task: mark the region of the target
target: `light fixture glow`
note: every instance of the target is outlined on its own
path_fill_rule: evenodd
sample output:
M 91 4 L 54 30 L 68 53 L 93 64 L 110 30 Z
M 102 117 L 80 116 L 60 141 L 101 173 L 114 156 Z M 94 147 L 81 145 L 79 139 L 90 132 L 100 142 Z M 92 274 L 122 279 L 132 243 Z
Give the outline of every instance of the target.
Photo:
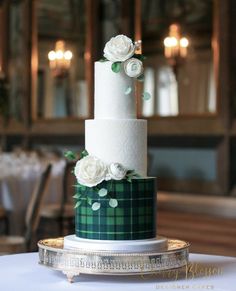
M 71 60 L 73 57 L 73 55 L 71 51 L 69 50 L 65 50 L 65 42 L 61 40 L 59 41 L 57 41 L 55 45 L 55 50 L 50 51 L 48 54 L 48 56 L 50 67 L 55 77 L 63 77 L 67 75 L 68 74 L 71 62 Z
M 60 60 L 61 58 L 62 60 L 64 55 L 62 50 L 60 50 L 56 52 L 56 58 Z
M 48 58 L 51 62 L 52 61 L 56 59 L 56 55 L 55 51 L 50 51 L 48 54 Z
M 167 47 L 171 47 L 171 37 L 166 37 L 164 40 L 164 46 Z
M 184 37 L 180 39 L 180 46 L 183 47 L 187 48 L 189 46 L 189 42 L 187 38 Z
M 64 58 L 67 60 L 71 60 L 73 56 L 72 52 L 68 50 L 64 53 Z
M 178 62 L 178 63 L 187 56 L 187 49 L 189 45 L 189 40 L 185 37 L 181 37 L 180 26 L 177 24 L 171 24 L 169 28 L 169 34 L 164 40 L 165 56 L 171 64 L 175 64 L 174 65 Z

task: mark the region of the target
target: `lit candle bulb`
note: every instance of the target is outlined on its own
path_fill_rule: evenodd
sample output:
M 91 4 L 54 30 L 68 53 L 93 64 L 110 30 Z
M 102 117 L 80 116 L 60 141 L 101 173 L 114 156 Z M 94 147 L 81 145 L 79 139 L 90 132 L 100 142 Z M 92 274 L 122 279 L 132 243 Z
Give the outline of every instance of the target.
M 187 55 L 187 49 L 189 45 L 189 42 L 187 38 L 184 37 L 180 39 L 180 56 L 182 57 L 186 57 Z

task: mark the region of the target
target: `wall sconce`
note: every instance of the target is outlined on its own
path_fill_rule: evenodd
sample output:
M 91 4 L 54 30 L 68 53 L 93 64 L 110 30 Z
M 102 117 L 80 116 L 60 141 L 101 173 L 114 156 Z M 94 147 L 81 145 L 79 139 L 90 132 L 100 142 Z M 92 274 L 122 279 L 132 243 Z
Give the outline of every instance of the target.
M 173 68 L 175 73 L 177 73 L 177 68 L 184 60 L 187 56 L 188 51 L 189 41 L 186 37 L 181 37 L 180 26 L 177 24 L 171 24 L 169 28 L 169 35 L 164 40 L 164 53 L 169 63 Z
M 55 45 L 55 50 L 50 51 L 48 54 L 49 64 L 54 76 L 60 78 L 62 78 L 68 75 L 69 70 L 71 62 L 71 60 L 73 56 L 72 52 L 69 50 L 65 50 L 65 42 L 61 40 L 59 41 L 57 41 Z

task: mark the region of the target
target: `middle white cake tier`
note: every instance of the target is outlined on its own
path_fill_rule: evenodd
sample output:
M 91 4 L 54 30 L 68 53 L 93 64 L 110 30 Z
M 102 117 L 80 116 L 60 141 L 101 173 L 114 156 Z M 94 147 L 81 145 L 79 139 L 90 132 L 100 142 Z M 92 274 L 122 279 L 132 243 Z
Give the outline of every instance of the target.
M 134 170 L 143 177 L 147 177 L 147 120 L 128 119 L 118 120 L 109 119 L 105 120 L 99 119 L 94 120 L 86 120 L 85 125 L 85 147 L 89 154 L 96 156 L 108 164 L 117 162 L 122 164 L 127 170 Z

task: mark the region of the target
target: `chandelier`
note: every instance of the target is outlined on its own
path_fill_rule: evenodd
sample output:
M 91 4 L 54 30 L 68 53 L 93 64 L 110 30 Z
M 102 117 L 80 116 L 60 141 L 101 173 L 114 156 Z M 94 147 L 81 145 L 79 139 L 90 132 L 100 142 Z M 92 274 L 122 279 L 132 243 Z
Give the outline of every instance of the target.
M 178 24 L 171 24 L 169 28 L 169 34 L 164 40 L 164 54 L 167 60 L 172 67 L 173 65 L 173 67 L 176 72 L 177 67 L 184 61 L 187 56 L 188 51 L 189 41 L 186 37 L 181 36 L 181 32 L 180 27 Z
M 54 76 L 58 78 L 62 78 L 68 75 L 69 70 L 71 62 L 71 60 L 73 56 L 72 52 L 69 50 L 65 50 L 65 42 L 61 40 L 60 40 L 56 42 L 55 46 L 55 50 L 50 51 L 48 54 L 49 63 L 50 69 L 51 69 Z

